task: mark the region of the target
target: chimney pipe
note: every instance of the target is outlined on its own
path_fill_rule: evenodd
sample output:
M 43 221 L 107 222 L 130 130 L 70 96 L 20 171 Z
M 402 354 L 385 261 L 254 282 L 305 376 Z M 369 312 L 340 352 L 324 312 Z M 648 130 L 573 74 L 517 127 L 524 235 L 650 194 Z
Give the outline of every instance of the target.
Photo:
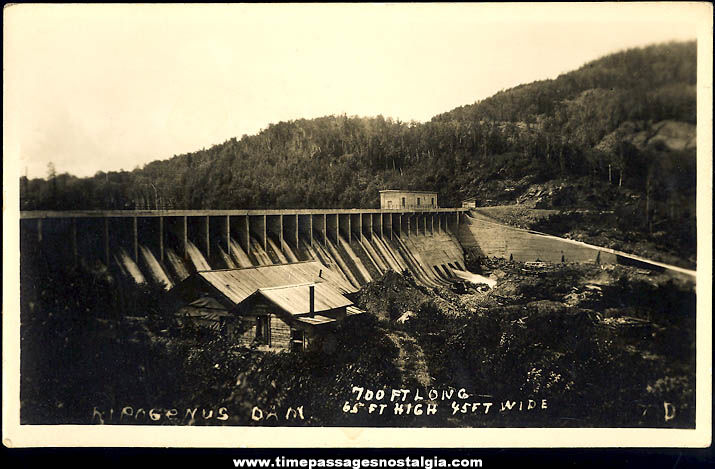
M 315 312 L 315 286 L 310 284 L 309 289 L 309 310 L 310 316 L 313 316 Z

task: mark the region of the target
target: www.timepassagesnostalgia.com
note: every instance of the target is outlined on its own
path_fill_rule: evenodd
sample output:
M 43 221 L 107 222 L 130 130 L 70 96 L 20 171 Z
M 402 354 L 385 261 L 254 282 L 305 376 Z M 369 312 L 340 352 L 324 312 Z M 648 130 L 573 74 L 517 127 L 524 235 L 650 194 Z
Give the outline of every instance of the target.
M 421 457 L 356 459 L 344 458 L 317 458 L 313 459 L 289 458 L 280 456 L 272 459 L 251 458 L 239 459 L 233 459 L 234 468 L 305 468 L 309 469 L 320 468 L 347 468 L 351 469 L 372 468 L 418 468 L 431 469 L 437 467 L 481 468 L 483 464 L 482 459 L 454 459 L 450 460 L 436 457 L 430 458 Z

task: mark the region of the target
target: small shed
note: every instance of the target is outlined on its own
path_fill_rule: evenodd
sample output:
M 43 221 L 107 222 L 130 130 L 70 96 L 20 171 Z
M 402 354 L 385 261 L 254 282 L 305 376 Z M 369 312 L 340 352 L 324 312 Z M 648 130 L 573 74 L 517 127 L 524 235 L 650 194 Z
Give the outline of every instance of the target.
M 348 316 L 361 313 L 345 295 L 355 291 L 354 287 L 341 281 L 338 276 L 317 261 L 308 261 L 289 264 L 262 266 L 246 268 L 199 271 L 174 287 L 170 293 L 182 306 L 177 309 L 177 314 L 181 320 L 186 320 L 221 331 L 241 345 L 255 345 L 264 350 L 304 349 L 315 346 L 319 346 L 337 324 Z
M 462 208 L 476 208 L 476 198 L 467 198 L 462 201 Z

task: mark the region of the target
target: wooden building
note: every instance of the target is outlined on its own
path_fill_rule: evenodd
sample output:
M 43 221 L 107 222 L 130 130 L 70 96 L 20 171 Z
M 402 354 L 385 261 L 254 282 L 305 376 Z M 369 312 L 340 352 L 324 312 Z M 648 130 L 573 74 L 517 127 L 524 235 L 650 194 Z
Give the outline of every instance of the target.
M 317 261 L 291 263 L 236 269 L 199 271 L 176 286 L 170 293 L 175 301 L 180 303 L 176 313 L 182 321 L 190 320 L 196 324 L 220 331 L 241 345 L 256 345 L 263 350 L 293 350 L 319 346 L 330 337 L 331 329 L 347 316 L 361 313 L 345 295 L 354 292 L 338 279 L 335 274 Z
M 383 190 L 380 193 L 380 209 L 391 209 L 398 210 L 405 209 L 414 210 L 438 208 L 437 192 L 419 191 Z
M 467 198 L 469 199 L 464 199 L 462 202 L 462 208 L 476 208 L 476 198 Z

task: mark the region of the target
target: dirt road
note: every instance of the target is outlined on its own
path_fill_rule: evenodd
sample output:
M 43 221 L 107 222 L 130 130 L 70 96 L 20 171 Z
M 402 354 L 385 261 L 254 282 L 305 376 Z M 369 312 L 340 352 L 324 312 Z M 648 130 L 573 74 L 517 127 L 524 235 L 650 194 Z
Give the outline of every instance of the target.
M 399 354 L 396 360 L 396 365 L 401 372 L 402 376 L 402 383 L 403 388 L 407 389 L 415 385 L 425 388 L 430 387 L 432 379 L 429 374 L 423 351 L 415 339 L 406 333 L 401 331 L 391 331 L 387 334 L 399 349 Z

